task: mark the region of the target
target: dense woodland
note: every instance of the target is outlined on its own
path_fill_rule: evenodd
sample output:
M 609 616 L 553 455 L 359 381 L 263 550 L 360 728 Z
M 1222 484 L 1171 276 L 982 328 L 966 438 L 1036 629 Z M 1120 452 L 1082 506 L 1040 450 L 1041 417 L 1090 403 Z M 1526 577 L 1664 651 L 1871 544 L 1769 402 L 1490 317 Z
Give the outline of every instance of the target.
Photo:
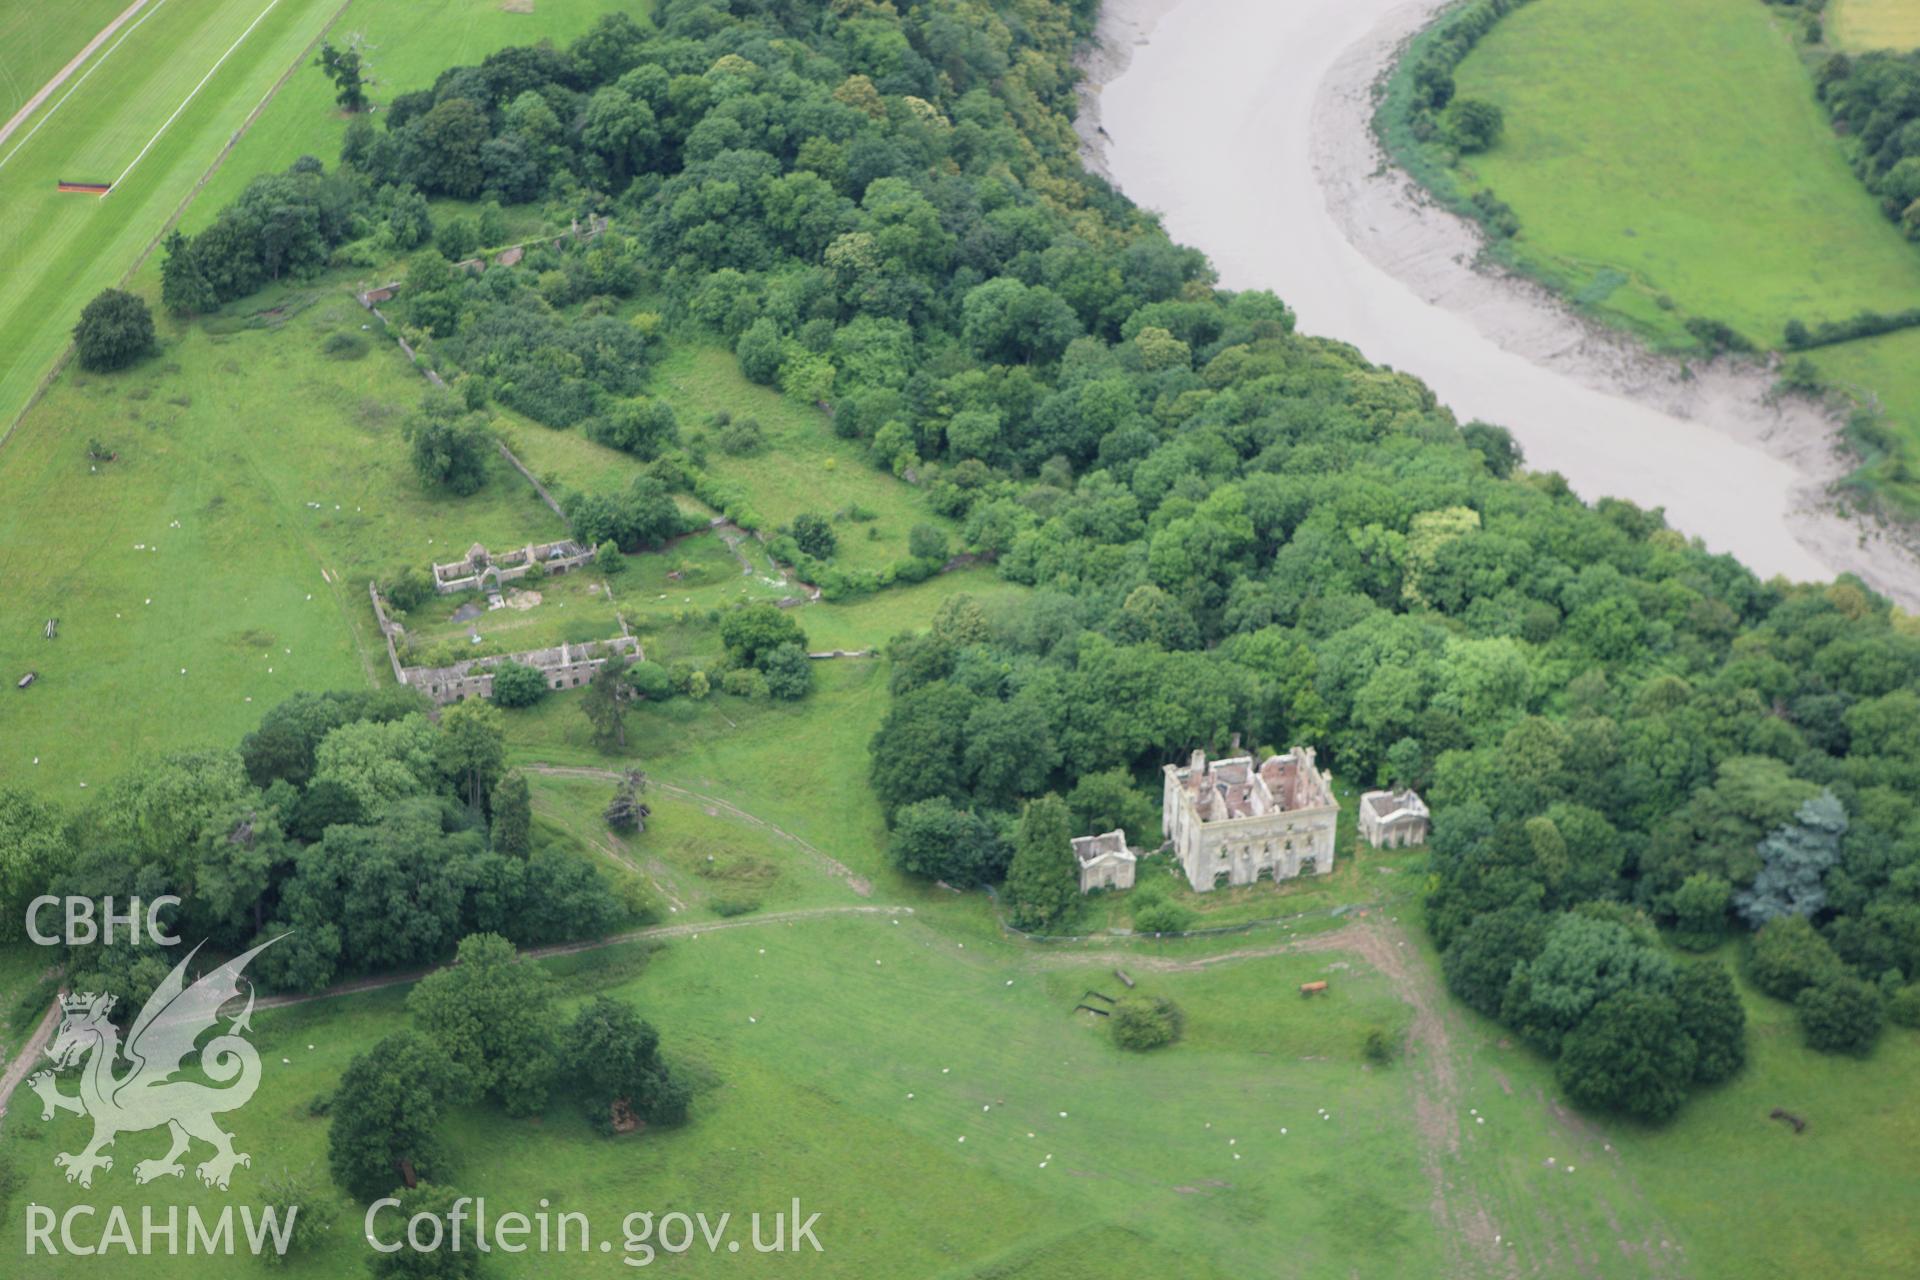
M 992 612 L 961 599 L 890 648 L 894 700 L 873 745 L 872 779 L 907 870 L 964 885 L 1002 882 L 1016 923 L 1043 927 L 1075 909 L 1064 836 L 1121 824 L 1150 844 L 1157 766 L 1198 746 L 1315 744 L 1345 783 L 1419 786 L 1436 812 L 1427 915 L 1452 990 L 1558 1060 L 1562 1084 L 1578 1102 L 1660 1118 L 1743 1061 L 1743 1014 L 1723 963 L 1674 958 L 1736 936 L 1755 982 L 1797 1006 L 1810 1044 L 1865 1053 L 1888 1016 L 1920 1016 L 1920 633 L 1860 584 L 1767 584 L 1624 501 L 1583 506 L 1557 475 L 1529 473 L 1505 430 L 1456 422 L 1425 386 L 1340 344 L 1301 335 L 1280 299 L 1215 289 L 1209 267 L 1080 166 L 1071 127 L 1074 47 L 1090 30 L 1091 0 L 943 0 L 914 6 L 662 0 L 651 28 L 612 16 L 568 49 L 506 49 L 354 125 L 337 169 L 306 161 L 256 184 L 207 231 L 170 247 L 166 302 L 197 311 L 279 276 L 415 253 L 397 310 L 454 380 L 461 413 L 503 403 L 555 428 L 579 429 L 647 459 L 648 499 L 681 487 L 728 507 L 645 389 L 649 353 L 663 340 L 727 342 L 748 376 L 807 404 L 959 524 L 963 545 L 1033 592 Z M 293 729 L 290 773 L 210 758 L 197 768 L 316 840 L 292 860 L 268 912 L 350 910 L 351 864 L 418 837 L 485 859 L 445 763 L 429 786 L 437 730 L 411 714 L 368 712 L 353 738 L 413 745 L 365 779 Z M 546 204 L 559 219 L 610 214 L 609 233 L 473 276 L 447 266 L 475 237 L 461 232 L 439 251 L 423 195 Z M 257 894 L 210 890 L 232 825 L 225 819 L 165 844 L 177 878 L 191 870 L 193 918 L 243 942 Z M 470 926 L 508 931 L 536 918 L 477 874 L 444 897 L 473 904 Z M 882 587 L 899 574 L 845 575 L 793 539 L 782 550 L 835 594 Z M 406 962 L 341 921 L 342 955 L 312 957 L 313 971 Z M 306 805 L 357 805 L 347 826 L 315 828 Z M 946 540 L 932 530 L 914 556 L 937 564 Z

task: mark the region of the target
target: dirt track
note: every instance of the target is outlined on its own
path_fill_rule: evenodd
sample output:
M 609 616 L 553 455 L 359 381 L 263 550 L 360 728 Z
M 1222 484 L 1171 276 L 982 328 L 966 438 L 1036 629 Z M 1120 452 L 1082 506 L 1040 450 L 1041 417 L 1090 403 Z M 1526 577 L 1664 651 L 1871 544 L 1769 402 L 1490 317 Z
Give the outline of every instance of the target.
M 59 1023 L 60 1006 L 56 1003 L 50 1007 L 33 1033 L 0 1076 L 0 1117 L 5 1116 L 11 1096 L 37 1062 Z

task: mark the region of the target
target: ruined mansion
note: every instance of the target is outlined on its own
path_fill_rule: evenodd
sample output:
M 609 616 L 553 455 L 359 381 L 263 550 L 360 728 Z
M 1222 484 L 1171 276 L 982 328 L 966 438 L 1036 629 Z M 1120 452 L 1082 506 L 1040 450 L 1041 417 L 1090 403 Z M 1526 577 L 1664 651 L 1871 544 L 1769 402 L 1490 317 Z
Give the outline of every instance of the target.
M 1270 756 L 1256 768 L 1252 755 L 1211 761 L 1197 749 L 1186 766 L 1164 766 L 1163 831 L 1195 892 L 1207 892 L 1220 885 L 1247 886 L 1265 877 L 1276 881 L 1306 874 L 1327 874 L 1333 870 L 1339 806 L 1333 795 L 1331 773 L 1318 769 L 1313 748 L 1295 747 L 1286 753 Z

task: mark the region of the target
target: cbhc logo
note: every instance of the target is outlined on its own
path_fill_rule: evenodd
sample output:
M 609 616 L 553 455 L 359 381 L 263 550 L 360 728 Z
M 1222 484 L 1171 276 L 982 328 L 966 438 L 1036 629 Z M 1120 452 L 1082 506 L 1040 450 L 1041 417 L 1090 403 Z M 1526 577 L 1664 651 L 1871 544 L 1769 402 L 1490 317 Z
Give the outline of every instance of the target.
M 26 915 L 27 933 L 33 942 L 45 946 L 65 943 L 70 946 L 114 943 L 116 926 L 124 926 L 124 941 L 139 943 L 143 926 L 147 936 L 157 945 L 170 946 L 180 943 L 179 937 L 163 932 L 158 917 L 163 908 L 180 905 L 181 898 L 171 895 L 162 895 L 152 899 L 143 916 L 140 897 L 132 898 L 125 914 L 116 914 L 114 897 L 106 896 L 100 904 L 100 923 L 95 923 L 96 905 L 93 899 L 78 896 L 62 898 L 50 894 L 33 898 Z M 65 935 L 42 934 L 37 922 L 44 907 L 63 904 Z

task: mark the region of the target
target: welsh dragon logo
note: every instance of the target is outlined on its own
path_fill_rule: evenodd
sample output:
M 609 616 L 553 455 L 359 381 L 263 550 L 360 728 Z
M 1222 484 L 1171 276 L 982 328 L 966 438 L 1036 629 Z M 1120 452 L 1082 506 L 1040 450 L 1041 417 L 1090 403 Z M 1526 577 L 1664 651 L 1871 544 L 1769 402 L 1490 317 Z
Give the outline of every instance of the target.
M 214 1147 L 214 1156 L 196 1166 L 202 1183 L 225 1190 L 235 1165 L 250 1165 L 250 1155 L 233 1150 L 232 1138 L 214 1120 L 215 1114 L 238 1109 L 253 1097 L 261 1075 L 257 1051 L 240 1033 L 248 1030 L 255 997 L 248 981 L 245 1008 L 199 1050 L 201 1073 L 220 1087 L 175 1078 L 202 1034 L 220 1021 L 219 1009 L 240 995 L 241 975 L 248 962 L 276 938 L 239 956 L 188 986 L 184 975 L 200 946 L 196 946 L 157 988 L 129 1029 L 124 1047 L 109 1016 L 117 998 L 107 993 L 70 995 L 62 999 L 64 1017 L 48 1053 L 56 1065 L 27 1081 L 43 1102 L 43 1120 L 51 1120 L 57 1109 L 93 1118 L 94 1136 L 80 1154 L 60 1153 L 54 1157 L 69 1181 L 89 1188 L 96 1169 L 112 1170 L 113 1159 L 102 1153 L 120 1134 L 167 1126 L 172 1146 L 162 1158 L 139 1161 L 133 1168 L 137 1184 L 185 1173 L 180 1159 L 196 1138 Z M 55 1074 L 85 1060 L 76 1097 L 57 1091 Z M 123 1057 L 128 1069 L 117 1070 Z

